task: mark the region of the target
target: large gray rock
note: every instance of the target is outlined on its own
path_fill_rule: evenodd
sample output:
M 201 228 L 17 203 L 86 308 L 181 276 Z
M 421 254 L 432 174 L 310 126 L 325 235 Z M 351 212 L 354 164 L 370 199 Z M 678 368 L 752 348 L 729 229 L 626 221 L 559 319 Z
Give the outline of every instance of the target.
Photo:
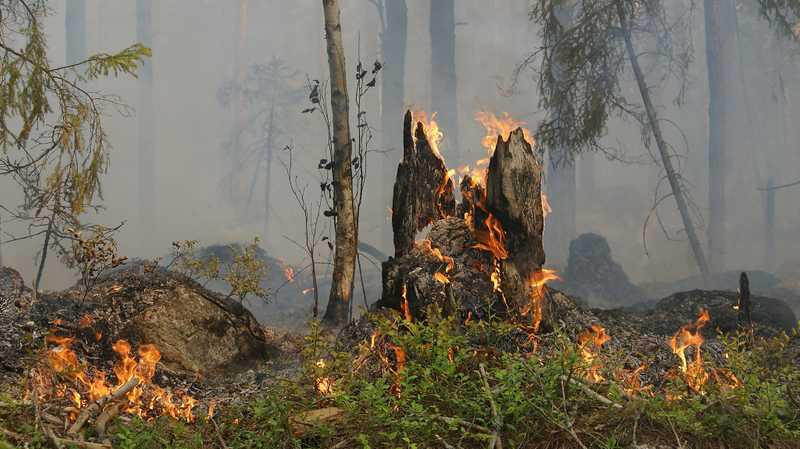
M 643 290 L 631 283 L 623 269 L 612 257 L 610 248 L 604 237 L 593 233 L 589 233 L 581 235 L 570 243 L 568 263 L 562 275 L 563 281 L 552 285 L 571 295 L 581 297 L 591 305 L 599 307 L 620 306 L 628 306 L 646 300 L 646 296 Z

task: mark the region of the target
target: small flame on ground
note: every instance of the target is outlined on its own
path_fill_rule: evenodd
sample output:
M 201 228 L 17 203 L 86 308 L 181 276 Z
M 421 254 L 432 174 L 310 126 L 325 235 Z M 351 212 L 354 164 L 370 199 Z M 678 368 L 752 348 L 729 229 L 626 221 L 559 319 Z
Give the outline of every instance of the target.
M 124 340 L 119 340 L 111 346 L 119 358 L 112 369 L 116 378 L 115 382 L 111 383 L 104 371 L 94 369 L 94 376 L 89 376 L 89 366 L 79 361 L 77 355 L 71 347 L 76 340 L 72 337 L 48 335 L 44 341 L 55 346 L 49 348 L 46 354 L 47 365 L 54 374 L 66 377 L 75 383 L 74 388 L 69 388 L 63 384 L 56 385 L 54 391 L 55 397 L 65 397 L 65 392 L 69 390 L 68 398 L 76 408 L 80 409 L 120 388 L 135 377 L 139 383 L 126 394 L 127 403 L 124 408 L 125 412 L 144 417 L 151 417 L 157 414 L 156 407 L 160 408 L 161 414 L 192 422 L 194 418 L 192 411 L 197 401 L 188 395 L 182 393 L 177 396 L 181 403 L 174 402 L 172 393 L 151 383 L 157 364 L 162 355 L 154 345 L 140 345 L 138 349 L 138 361 L 131 354 L 131 344 Z M 37 390 L 46 396 L 48 388 L 40 388 L 51 382 L 45 380 L 46 375 L 42 374 L 37 382 Z M 146 405 L 143 399 L 146 396 L 150 397 Z M 81 320 L 85 325 L 89 320 Z
M 703 365 L 701 346 L 704 341 L 701 330 L 710 320 L 709 312 L 703 308 L 695 322 L 683 326 L 670 338 L 669 343 L 672 350 L 678 357 L 681 363 L 680 368 L 681 372 L 684 373 L 687 384 L 691 389 L 697 392 L 702 392 L 703 385 L 708 381 L 709 376 Z M 687 358 L 685 352 L 688 347 L 693 347 L 695 356 L 693 361 L 687 363 Z
M 449 278 L 443 273 L 439 272 L 435 272 L 433 277 L 436 281 L 442 284 L 449 284 L 450 282 Z
M 323 396 L 327 396 L 333 393 L 333 388 L 334 384 L 333 380 L 329 377 L 325 376 L 320 376 L 315 379 L 315 388 L 319 394 Z M 318 368 L 322 369 L 326 369 L 326 364 L 324 359 L 319 359 L 315 364 Z
M 284 269 L 284 276 L 286 280 L 290 283 L 294 281 L 295 274 L 294 269 L 290 266 L 285 266 Z
M 606 379 L 600 373 L 602 366 L 597 360 L 599 351 L 601 350 L 603 345 L 609 341 L 611 337 L 606 332 L 605 328 L 598 324 L 592 324 L 590 328 L 581 333 L 578 337 L 578 346 L 580 350 L 581 357 L 587 366 L 585 376 L 588 381 L 596 383 Z

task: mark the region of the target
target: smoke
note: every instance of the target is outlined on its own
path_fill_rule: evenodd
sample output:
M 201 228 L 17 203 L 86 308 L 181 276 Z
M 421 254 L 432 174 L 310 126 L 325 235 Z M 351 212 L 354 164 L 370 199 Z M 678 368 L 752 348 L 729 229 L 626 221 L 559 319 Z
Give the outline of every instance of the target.
M 137 111 L 107 107 L 106 130 L 112 142 L 111 167 L 104 181 L 104 210 L 90 219 L 113 225 L 127 222 L 119 236 L 121 254 L 149 259 L 168 253 L 172 240 L 197 239 L 206 244 L 250 241 L 257 234 L 272 257 L 303 266 L 303 253 L 292 241 L 302 238 L 300 211 L 288 191 L 281 148 L 292 145 L 298 174 L 317 195 L 316 167 L 326 151 L 326 133 L 317 115 L 300 113 L 308 105 L 301 101 L 285 119 L 283 132 L 274 146 L 277 157 L 271 175 L 270 235 L 262 235 L 264 176 L 257 180 L 251 214 L 225 194 L 223 179 L 232 166 L 225 148 L 234 125 L 232 109 L 219 103 L 219 90 L 234 77 L 234 55 L 239 33 L 238 2 L 154 1 L 154 44 L 153 49 L 156 171 L 155 175 L 154 232 L 143 232 L 139 215 Z M 776 260 L 764 260 L 764 195 L 756 189 L 771 176 L 779 184 L 800 178 L 800 154 L 795 145 L 798 135 L 795 78 L 785 77 L 795 65 L 789 46 L 778 41 L 756 17 L 742 17 L 744 75 L 751 113 L 746 113 L 744 96 L 732 101 L 738 126 L 733 135 L 728 171 L 727 266 L 733 269 L 776 267 L 800 258 L 800 191 L 790 189 L 776 193 Z M 527 1 L 459 0 L 456 4 L 456 65 L 459 120 L 457 129 L 444 129 L 443 154 L 448 157 L 448 136 L 458 134 L 464 162 L 484 157 L 481 125 L 473 120 L 475 111 L 507 112 L 533 129 L 545 113 L 540 109 L 533 77 L 525 74 L 513 85 L 513 70 L 537 46 L 536 29 L 527 19 Z M 659 169 L 653 164 L 623 163 L 595 155 L 590 163 L 578 158 L 576 232 L 598 232 L 607 238 L 615 256 L 634 281 L 664 281 L 695 274 L 686 242 L 668 241 L 653 220 L 645 235 L 650 255 L 642 248 L 642 226 L 652 205 Z M 239 56 L 245 64 L 265 64 L 277 56 L 298 73 L 298 82 L 327 78 L 321 6 L 316 1 L 249 1 L 245 45 Z M 686 104 L 678 110 L 666 89 L 656 92 L 662 116 L 670 118 L 676 126 L 666 126 L 668 140 L 684 155 L 679 162 L 700 214 L 706 214 L 707 88 L 703 58 L 697 57 L 690 68 L 691 77 Z M 87 52 L 92 53 L 119 50 L 136 40 L 136 2 L 86 0 Z M 409 0 L 408 47 L 406 59 L 405 104 L 427 108 L 431 97 L 430 38 L 428 33 L 429 3 Z M 379 59 L 381 20 L 371 2 L 344 0 L 342 15 L 347 66 L 353 74 L 358 54 L 367 66 Z M 392 252 L 381 240 L 381 228 L 389 226 L 388 207 L 380 200 L 381 185 L 394 180 L 380 178 L 380 160 L 399 161 L 401 141 L 391 151 L 370 153 L 371 172 L 362 213 L 361 239 L 388 254 Z M 634 124 L 615 121 L 608 131 L 607 143 L 624 150 L 629 160 L 647 160 L 638 129 Z M 40 240 L 3 245 L 3 262 L 20 270 L 30 283 Z M 53 1 L 53 14 L 46 22 L 52 60 L 61 61 L 65 52 L 64 4 Z M 112 78 L 91 87 L 118 95 L 123 103 L 135 108 L 138 94 L 137 80 Z M 74 276 L 53 257 L 47 266 L 43 285 L 50 290 L 73 284 Z M 380 149 L 380 92 L 375 88 L 365 100 L 369 123 L 375 128 L 374 150 Z M 661 221 L 673 237 L 684 240 L 673 204 L 667 201 L 659 208 Z M 16 204 L 19 200 L 12 185 L 2 179 L 2 204 Z M 703 55 L 702 23 L 695 24 L 696 55 Z M 3 231 L 20 233 L 25 230 L 3 220 Z M 323 245 L 322 260 L 328 261 L 328 249 Z M 396 127 L 402 126 L 400 110 Z M 377 270 L 365 263 L 365 270 Z

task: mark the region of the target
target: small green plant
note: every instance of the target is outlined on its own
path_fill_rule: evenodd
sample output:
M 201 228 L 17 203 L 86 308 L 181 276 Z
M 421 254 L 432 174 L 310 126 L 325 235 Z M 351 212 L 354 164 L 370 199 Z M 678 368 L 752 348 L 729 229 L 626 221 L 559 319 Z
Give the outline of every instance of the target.
M 236 297 L 242 304 L 248 297 L 253 296 L 266 301 L 269 296 L 268 291 L 260 285 L 266 276 L 267 268 L 266 263 L 258 256 L 259 238 L 255 237 L 250 245 L 242 246 L 234 244 L 228 246 L 231 255 L 230 260 L 224 263 L 215 255 L 198 255 L 198 240 L 187 240 L 173 242 L 172 261 L 165 267 L 168 269 L 175 265 L 176 269 L 195 279 L 202 279 L 204 287 L 212 281 L 225 281 L 231 287 L 227 297 Z

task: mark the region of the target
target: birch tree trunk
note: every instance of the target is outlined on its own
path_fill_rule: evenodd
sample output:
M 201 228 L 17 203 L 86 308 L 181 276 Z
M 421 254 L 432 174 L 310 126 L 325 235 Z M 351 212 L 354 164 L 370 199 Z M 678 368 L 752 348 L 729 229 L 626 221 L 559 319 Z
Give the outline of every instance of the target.
M 338 0 L 322 0 L 330 75 L 330 96 L 332 117 L 334 156 L 332 172 L 334 196 L 335 228 L 335 248 L 333 273 L 329 301 L 323 320 L 327 325 L 336 326 L 346 323 L 348 314 L 348 305 L 352 295 L 357 246 L 357 228 L 353 201 L 352 158 L 352 142 L 349 124 L 349 102 L 347 88 L 345 58 L 341 32 L 340 9 Z
M 455 0 L 430 0 L 430 27 L 431 49 L 431 112 L 437 112 L 439 126 L 447 137 L 443 142 L 446 152 L 446 159 L 452 167 L 461 165 L 458 135 L 457 91 L 457 82 L 455 64 Z
M 382 191 L 383 204 L 389 204 L 393 194 L 392 183 L 384 181 L 394 178 L 397 165 L 402 155 L 403 136 L 401 128 L 396 124 L 400 122 L 404 112 L 404 86 L 408 15 L 406 0 L 384 0 L 385 18 L 385 28 L 382 33 L 381 40 L 384 67 L 382 71 L 381 84 L 381 128 L 382 146 L 384 150 L 397 149 L 402 151 L 394 151 L 382 159 Z M 389 226 L 383 226 L 382 241 L 382 250 L 387 251 L 392 248 L 392 234 Z
M 732 32 L 734 28 L 729 22 L 733 17 L 731 9 L 733 7 L 732 0 L 704 0 L 706 51 L 709 93 L 708 172 L 708 191 L 709 221 L 707 235 L 710 270 L 721 271 L 724 267 L 725 243 L 725 191 L 726 153 L 730 151 L 728 138 L 730 126 L 729 122 L 730 96 L 728 78 L 725 62 L 725 43 L 734 37 Z
M 142 249 L 146 249 L 156 228 L 154 211 L 156 210 L 155 181 L 156 162 L 155 157 L 155 135 L 154 131 L 155 115 L 153 92 L 153 65 L 152 58 L 146 58 L 142 63 L 138 78 L 139 90 L 139 97 L 137 111 L 137 117 L 139 137 L 138 149 L 139 159 L 139 196 L 138 200 L 140 223 L 140 234 L 143 244 Z M 137 40 L 148 48 L 152 48 L 153 42 L 153 29 L 152 25 L 153 9 L 153 0 L 137 0 Z

